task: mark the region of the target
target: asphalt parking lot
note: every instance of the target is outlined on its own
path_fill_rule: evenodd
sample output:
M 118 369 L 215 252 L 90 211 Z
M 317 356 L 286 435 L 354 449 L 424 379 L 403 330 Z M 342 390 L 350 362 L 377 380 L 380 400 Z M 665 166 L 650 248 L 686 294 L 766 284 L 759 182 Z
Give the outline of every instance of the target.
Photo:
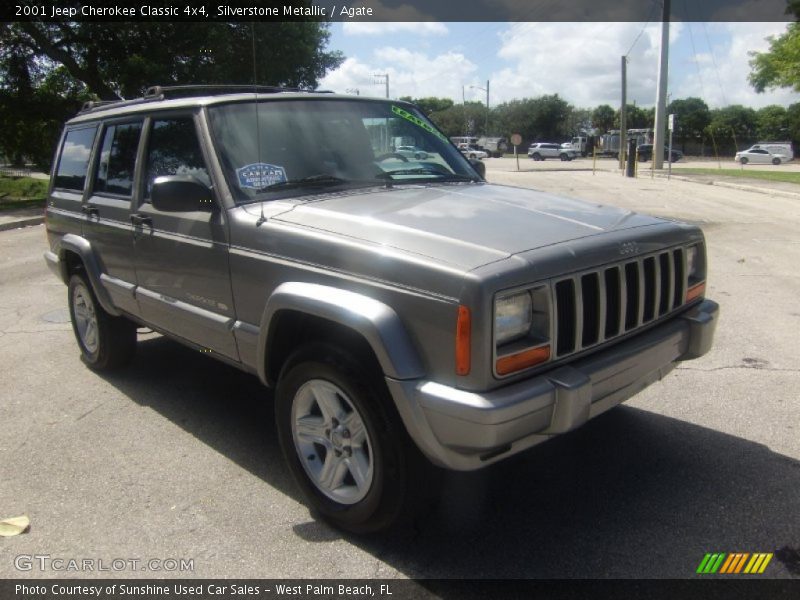
M 47 555 L 66 559 L 193 560 L 192 572 L 125 569 L 118 572 L 67 573 L 71 576 L 490 578 L 692 577 L 705 552 L 778 552 L 763 577 L 800 577 L 800 488 L 800 274 L 800 200 L 663 178 L 627 179 L 613 173 L 574 169 L 514 171 L 511 158 L 487 160 L 489 181 L 529 187 L 701 224 L 707 235 L 710 270 L 708 296 L 720 302 L 722 311 L 714 350 L 704 358 L 679 366 L 667 379 L 581 429 L 483 471 L 448 477 L 439 509 L 412 529 L 372 538 L 343 535 L 308 515 L 283 463 L 273 428 L 270 397 L 257 380 L 162 338 L 146 335 L 133 366 L 113 375 L 96 375 L 81 364 L 66 315 L 66 288 L 47 269 L 41 256 L 46 244 L 43 226 L 0 232 L 0 359 L 3 365 L 0 408 L 0 518 L 29 514 L 32 524 L 29 534 L 0 540 L 0 578 L 64 576 L 63 571 L 19 570 L 19 555 Z M 559 160 L 535 164 L 560 168 Z

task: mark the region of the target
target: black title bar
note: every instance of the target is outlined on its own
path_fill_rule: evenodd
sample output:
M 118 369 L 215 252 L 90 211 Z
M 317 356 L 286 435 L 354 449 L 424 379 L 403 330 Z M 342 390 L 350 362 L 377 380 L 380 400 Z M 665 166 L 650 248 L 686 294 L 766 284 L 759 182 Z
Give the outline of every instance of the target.
M 32 21 L 51 22 L 76 21 L 96 22 L 111 21 L 270 21 L 411 22 L 433 21 L 448 22 L 650 22 L 661 21 L 661 2 L 656 0 L 357 0 L 288 0 L 284 2 L 269 0 L 222 0 L 218 1 L 184 0 L 167 1 L 125 0 L 53 1 L 11 0 L 0 5 L 0 22 Z M 787 0 L 702 0 L 671 3 L 671 20 L 691 22 L 787 22 L 798 17 L 789 9 Z

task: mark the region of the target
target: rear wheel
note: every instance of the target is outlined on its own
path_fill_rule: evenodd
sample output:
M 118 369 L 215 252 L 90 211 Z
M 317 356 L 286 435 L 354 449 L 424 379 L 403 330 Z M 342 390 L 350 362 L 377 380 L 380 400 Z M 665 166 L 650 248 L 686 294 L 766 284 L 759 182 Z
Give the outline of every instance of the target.
M 774 157 L 772 160 L 772 164 L 775 165 L 780 165 L 781 163 L 781 159 L 777 157 Z
M 571 159 L 565 154 L 561 154 L 560 157 L 561 161 L 567 161 Z
M 68 290 L 69 308 L 73 330 L 81 352 L 81 358 L 86 365 L 95 370 L 108 370 L 124 366 L 132 360 L 136 347 L 136 324 L 123 317 L 115 317 L 106 312 L 99 303 L 90 284 L 84 274 L 78 273 L 70 278 Z
M 418 480 L 411 473 L 424 459 L 405 433 L 383 382 L 362 367 L 364 363 L 348 353 L 328 344 L 314 343 L 303 347 L 289 359 L 280 376 L 276 394 L 276 421 L 279 440 L 292 474 L 313 509 L 335 526 L 356 533 L 364 533 L 385 529 L 392 525 L 411 504 L 411 483 Z

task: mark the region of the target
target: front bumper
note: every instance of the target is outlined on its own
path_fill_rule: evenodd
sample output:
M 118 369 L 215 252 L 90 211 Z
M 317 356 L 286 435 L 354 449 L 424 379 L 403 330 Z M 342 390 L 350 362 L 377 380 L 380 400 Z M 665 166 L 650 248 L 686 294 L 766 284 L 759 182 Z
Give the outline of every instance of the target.
M 708 352 L 712 344 L 719 307 L 714 301 L 704 301 L 666 322 L 610 347 L 527 380 L 485 393 L 468 392 L 429 381 L 387 379 L 387 383 L 408 431 L 422 451 L 436 464 L 453 470 L 474 470 L 512 455 L 544 441 L 555 435 L 577 428 L 588 420 L 623 402 L 670 372 L 678 362 L 699 357 Z

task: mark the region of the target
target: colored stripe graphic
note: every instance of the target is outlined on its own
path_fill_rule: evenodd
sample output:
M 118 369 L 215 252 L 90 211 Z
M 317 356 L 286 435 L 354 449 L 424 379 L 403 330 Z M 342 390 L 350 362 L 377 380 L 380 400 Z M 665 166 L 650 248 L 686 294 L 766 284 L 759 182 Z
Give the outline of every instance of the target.
M 696 572 L 704 574 L 712 574 L 717 572 L 726 556 L 726 553 L 707 553 L 698 567 Z
M 762 574 L 773 557 L 773 553 L 706 553 L 697 568 L 696 573 L 701 574 L 737 574 L 741 573 L 748 574 Z
M 773 557 L 773 553 L 759 553 L 753 555 L 753 557 L 745 569 L 744 573 L 760 574 L 764 572 L 767 566 Z

